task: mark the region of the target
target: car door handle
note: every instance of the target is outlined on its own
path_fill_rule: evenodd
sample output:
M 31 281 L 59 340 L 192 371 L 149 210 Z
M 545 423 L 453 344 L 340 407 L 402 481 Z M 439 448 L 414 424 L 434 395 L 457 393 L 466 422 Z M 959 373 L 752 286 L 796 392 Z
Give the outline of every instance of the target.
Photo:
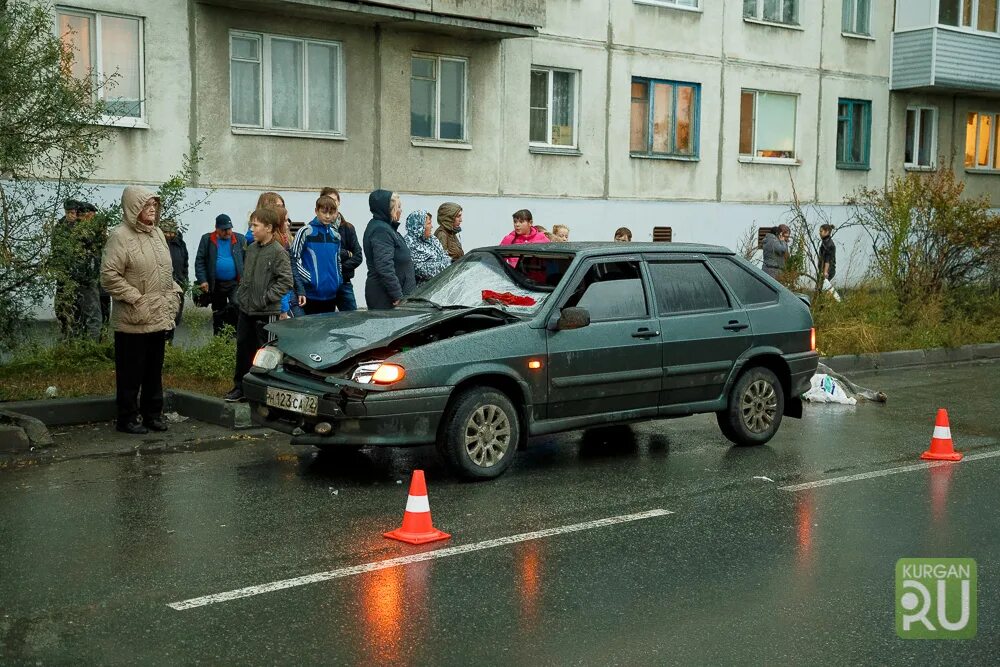
M 736 320 L 732 320 L 727 324 L 723 328 L 730 331 L 740 331 L 749 327 L 749 324 L 740 322 Z
M 647 339 L 656 337 L 660 335 L 660 331 L 654 331 L 647 328 L 641 328 L 632 334 L 632 338 Z

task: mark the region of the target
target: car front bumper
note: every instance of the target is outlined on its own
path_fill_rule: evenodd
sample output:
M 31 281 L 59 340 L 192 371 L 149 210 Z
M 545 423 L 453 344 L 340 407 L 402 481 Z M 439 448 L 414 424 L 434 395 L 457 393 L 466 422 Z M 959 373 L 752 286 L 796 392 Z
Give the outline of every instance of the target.
M 265 374 L 254 372 L 244 377 L 243 392 L 249 402 L 252 421 L 256 424 L 291 434 L 292 444 L 324 446 L 350 445 L 355 446 L 409 446 L 430 444 L 436 442 L 438 427 L 451 392 L 451 387 L 443 387 L 367 392 L 348 389 L 339 385 L 304 379 L 294 376 L 294 381 L 290 381 L 289 374 L 279 369 Z M 317 415 L 310 416 L 265 405 L 268 387 L 319 396 Z M 325 435 L 316 432 L 316 426 L 323 423 L 330 424 L 331 431 Z

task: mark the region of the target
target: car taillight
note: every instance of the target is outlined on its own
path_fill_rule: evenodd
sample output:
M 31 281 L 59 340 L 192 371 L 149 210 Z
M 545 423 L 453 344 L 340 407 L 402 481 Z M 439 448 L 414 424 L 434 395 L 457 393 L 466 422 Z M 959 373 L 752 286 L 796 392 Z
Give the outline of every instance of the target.
M 810 351 L 817 351 L 816 342 L 816 331 L 814 327 L 810 329 Z
M 405 375 L 405 370 L 401 366 L 394 364 L 388 364 L 382 363 L 375 371 L 372 376 L 372 382 L 379 384 L 391 384 L 399 381 L 403 379 Z

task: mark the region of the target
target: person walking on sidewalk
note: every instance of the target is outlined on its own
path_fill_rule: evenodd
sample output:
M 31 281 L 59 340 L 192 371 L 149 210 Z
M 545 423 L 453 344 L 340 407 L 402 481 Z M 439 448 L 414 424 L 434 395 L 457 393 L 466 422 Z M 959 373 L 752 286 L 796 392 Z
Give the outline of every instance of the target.
M 841 298 L 837 291 L 834 287 L 832 282 L 836 272 L 836 245 L 832 238 L 832 233 L 834 229 L 834 225 L 828 223 L 820 225 L 819 232 L 821 242 L 819 250 L 819 261 L 821 273 L 821 290 L 830 292 L 834 299 L 839 302 Z
M 235 303 L 237 288 L 243 272 L 245 241 L 243 235 L 233 232 L 233 225 L 229 216 L 224 213 L 216 217 L 215 231 L 202 236 L 196 256 L 195 268 L 196 278 L 202 291 L 211 294 L 211 303 L 213 318 L 213 334 L 218 335 L 226 323 L 236 327 L 237 312 Z
M 295 269 L 305 286 L 306 301 L 302 307 L 306 315 L 335 312 L 337 304 L 337 296 L 342 283 L 340 250 L 342 246 L 340 232 L 336 224 L 339 217 L 339 207 L 335 199 L 329 196 L 320 196 L 316 201 L 314 218 L 296 233 L 291 252 L 295 260 Z
M 245 271 L 238 290 L 237 301 L 239 310 L 236 347 L 236 366 L 234 376 L 234 388 L 223 397 L 229 402 L 244 401 L 243 378 L 250 370 L 256 351 L 269 340 L 264 328 L 268 323 L 277 320 L 282 312 L 282 300 L 293 287 L 293 282 L 289 254 L 278 240 L 287 215 L 284 208 L 266 207 L 255 210 L 251 217 L 251 226 L 255 240 L 246 250 Z
M 149 430 L 166 431 L 167 427 L 162 418 L 163 399 L 162 374 L 166 333 L 172 329 L 182 294 L 174 280 L 170 254 L 164 235 L 156 225 L 160 209 L 160 198 L 140 186 L 128 186 L 123 192 L 121 202 L 124 222 L 111 232 L 103 254 L 101 266 L 101 283 L 113 299 L 111 322 L 114 330 L 117 419 L 117 430 L 132 434 L 146 434 Z
M 402 298 L 412 293 L 416 286 L 412 255 L 403 237 L 398 231 L 402 210 L 401 198 L 391 191 L 379 189 L 369 194 L 369 206 L 373 217 L 366 227 L 363 238 L 364 253 L 368 260 L 368 270 L 365 293 L 368 310 L 388 310 L 396 306 Z

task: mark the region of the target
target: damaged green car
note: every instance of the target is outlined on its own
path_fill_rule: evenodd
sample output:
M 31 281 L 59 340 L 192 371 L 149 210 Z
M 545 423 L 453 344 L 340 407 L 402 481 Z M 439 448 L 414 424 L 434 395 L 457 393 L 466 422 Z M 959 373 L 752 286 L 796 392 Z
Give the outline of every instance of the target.
M 801 393 L 807 389 L 818 363 L 810 310 L 800 298 L 725 248 L 700 245 L 648 243 L 559 243 L 477 249 L 424 285 L 393 310 L 345 312 L 291 319 L 267 325 L 277 339 L 259 351 L 243 384 L 254 422 L 292 434 L 292 443 L 322 447 L 436 445 L 449 465 L 465 478 L 484 479 L 501 475 L 532 436 L 604 425 L 715 412 L 723 435 L 738 445 L 766 444 L 776 433 L 783 416 L 802 417 Z

